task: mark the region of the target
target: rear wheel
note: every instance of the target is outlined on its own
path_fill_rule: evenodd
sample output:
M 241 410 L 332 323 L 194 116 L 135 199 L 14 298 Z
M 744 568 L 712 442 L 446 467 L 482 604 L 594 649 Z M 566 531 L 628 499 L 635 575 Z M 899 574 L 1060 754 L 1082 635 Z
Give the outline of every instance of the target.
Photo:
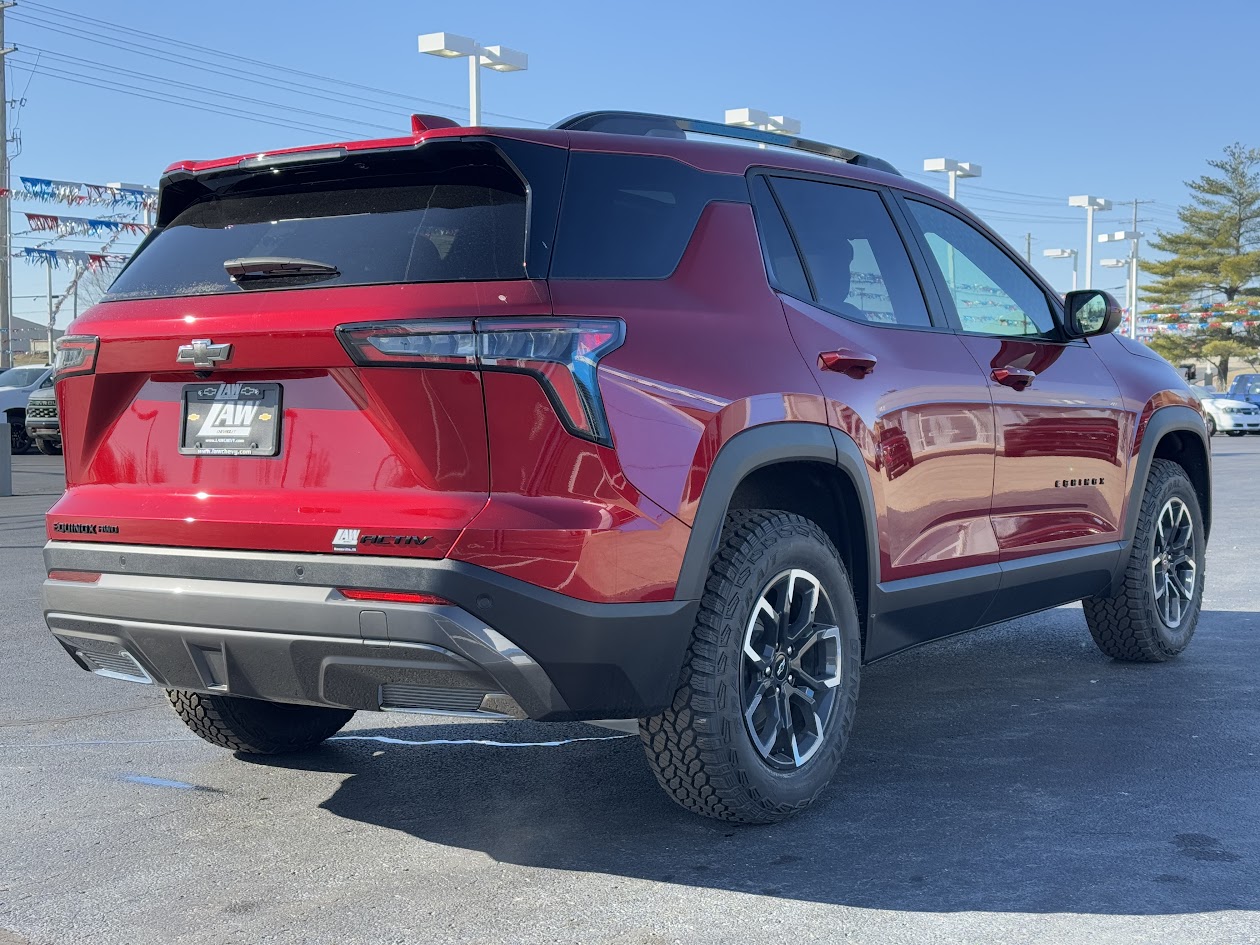
M 276 703 L 230 696 L 209 695 L 181 690 L 167 690 L 168 697 L 177 714 L 196 735 L 220 747 L 249 754 L 272 754 L 298 751 L 315 746 L 339 731 L 354 714 L 354 710 Z
M 814 522 L 786 512 L 753 509 L 729 515 L 709 576 L 678 689 L 672 704 L 662 715 L 640 721 L 641 738 L 659 783 L 680 805 L 699 814 L 746 824 L 778 821 L 807 807 L 830 781 L 846 746 L 857 703 L 860 667 L 859 621 L 850 582 L 832 542 Z
M 1226 430 L 1226 435 L 1233 437 L 1238 437 L 1244 435 L 1244 431 L 1232 430 Z
M 1202 600 L 1206 540 L 1196 491 L 1180 465 L 1158 458 L 1152 463 L 1121 588 L 1115 595 L 1088 598 L 1082 602 L 1090 632 L 1099 648 L 1108 656 L 1125 661 L 1154 662 L 1168 660 L 1186 648 L 1195 630 Z

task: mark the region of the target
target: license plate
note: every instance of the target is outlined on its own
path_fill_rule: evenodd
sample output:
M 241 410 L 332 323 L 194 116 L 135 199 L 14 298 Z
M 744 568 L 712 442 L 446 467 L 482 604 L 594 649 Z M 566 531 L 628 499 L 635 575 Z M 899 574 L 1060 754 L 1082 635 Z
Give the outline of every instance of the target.
M 187 455 L 275 456 L 279 450 L 279 434 L 281 418 L 281 386 L 275 383 L 206 383 L 185 386 L 182 395 L 182 416 L 180 453 Z

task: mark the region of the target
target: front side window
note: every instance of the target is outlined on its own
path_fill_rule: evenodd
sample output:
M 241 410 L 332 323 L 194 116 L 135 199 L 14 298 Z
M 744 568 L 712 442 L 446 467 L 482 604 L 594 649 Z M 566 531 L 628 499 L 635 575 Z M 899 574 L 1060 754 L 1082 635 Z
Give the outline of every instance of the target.
M 991 335 L 1049 337 L 1055 335 L 1055 324 L 1048 300 L 1039 285 L 982 232 L 954 215 L 931 205 L 909 199 L 907 206 L 924 235 L 933 260 L 938 268 L 940 281 L 954 305 L 961 330 L 971 333 Z
M 821 307 L 854 320 L 879 324 L 929 326 L 930 320 L 919 284 L 903 243 L 879 194 L 868 189 L 794 178 L 774 178 L 773 186 L 805 265 L 814 301 Z

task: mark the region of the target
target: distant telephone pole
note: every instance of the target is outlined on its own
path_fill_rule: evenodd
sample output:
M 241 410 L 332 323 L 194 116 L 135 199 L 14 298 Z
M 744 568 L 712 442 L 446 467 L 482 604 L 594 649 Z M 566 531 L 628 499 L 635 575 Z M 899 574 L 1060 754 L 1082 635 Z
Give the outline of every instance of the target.
M 1025 257 L 1027 262 L 1031 265 L 1031 249 L 1032 235 L 1030 232 L 1025 234 Z
M 4 14 L 7 9 L 14 6 L 15 2 L 1 2 L 0 7 L 0 185 L 3 189 L 0 199 L 0 252 L 4 253 L 0 264 L 0 368 L 10 368 L 13 362 L 11 322 L 11 246 L 10 219 L 8 135 L 8 106 L 4 57 L 17 48 L 4 45 Z
M 1131 264 L 1132 306 L 1130 314 L 1130 338 L 1136 338 L 1137 332 L 1137 321 L 1139 305 L 1139 281 L 1140 257 L 1139 253 L 1141 234 L 1138 230 L 1138 204 L 1154 202 L 1149 200 L 1144 201 L 1135 199 L 1131 203 L 1133 208 L 1132 219 L 1132 230 L 1133 236 L 1131 248 Z

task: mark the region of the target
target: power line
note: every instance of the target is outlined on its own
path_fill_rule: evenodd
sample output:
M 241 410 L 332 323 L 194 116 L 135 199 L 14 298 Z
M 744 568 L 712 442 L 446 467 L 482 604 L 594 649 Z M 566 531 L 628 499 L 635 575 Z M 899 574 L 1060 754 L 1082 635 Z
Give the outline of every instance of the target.
M 396 126 L 379 124 L 349 117 L 329 114 L 276 102 L 259 99 L 228 91 L 180 81 L 172 78 L 120 67 L 97 61 L 39 49 L 39 54 L 102 71 L 153 82 L 158 82 L 200 92 L 229 97 L 241 101 L 315 117 L 347 122 L 385 131 L 397 131 Z M 38 49 L 27 45 L 26 49 Z
M 41 73 L 51 78 L 162 103 L 179 105 L 211 113 L 272 126 L 322 135 L 347 136 L 353 137 L 355 133 L 340 129 L 332 129 L 299 122 L 266 118 L 240 110 L 234 110 L 202 101 L 197 101 L 182 97 L 161 94 L 151 90 L 63 70 L 55 70 L 43 65 Z
M 217 61 L 231 60 L 298 77 L 301 82 L 276 77 L 251 76 L 250 81 L 313 97 L 341 99 L 338 104 L 368 105 L 376 110 L 390 112 L 399 107 L 381 101 L 380 96 L 414 107 L 417 103 L 465 112 L 466 107 L 413 95 L 333 78 L 232 53 L 162 35 L 139 30 L 39 3 L 27 2 L 22 5 L 57 15 L 61 20 L 52 21 L 24 12 L 14 18 L 26 24 L 80 40 L 104 45 L 127 52 L 141 51 L 149 57 L 234 78 L 240 75 L 198 56 L 176 57 L 168 54 L 170 47 L 176 46 L 209 54 Z M 363 91 L 378 97 L 373 99 L 328 89 L 312 89 L 311 82 Z M 486 112 L 497 116 L 536 125 L 547 124 L 533 119 L 497 112 Z M 126 34 L 156 40 L 160 46 L 125 38 Z M 90 30 L 65 23 L 66 19 L 90 25 Z M 101 30 L 124 36 L 101 37 Z

